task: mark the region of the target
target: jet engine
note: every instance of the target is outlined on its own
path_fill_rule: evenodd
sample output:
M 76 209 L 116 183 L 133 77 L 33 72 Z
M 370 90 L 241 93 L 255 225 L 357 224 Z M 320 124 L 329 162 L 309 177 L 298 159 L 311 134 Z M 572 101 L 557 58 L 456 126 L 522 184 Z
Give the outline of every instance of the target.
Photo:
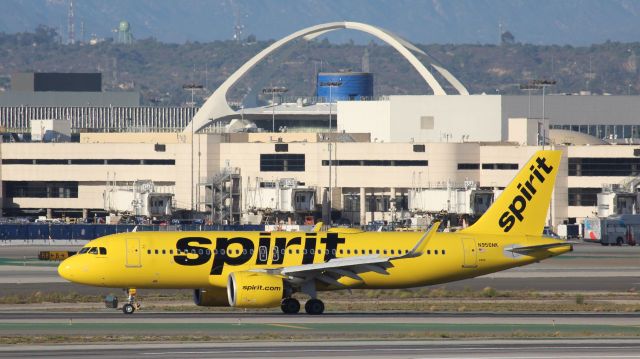
M 228 298 L 227 297 L 225 288 L 206 288 L 202 289 L 194 289 L 194 302 L 197 306 L 214 307 L 224 307 L 229 306 Z
M 243 308 L 264 308 L 280 306 L 285 292 L 283 278 L 278 276 L 263 273 L 245 272 L 234 272 L 229 275 L 227 287 L 228 301 L 231 306 Z

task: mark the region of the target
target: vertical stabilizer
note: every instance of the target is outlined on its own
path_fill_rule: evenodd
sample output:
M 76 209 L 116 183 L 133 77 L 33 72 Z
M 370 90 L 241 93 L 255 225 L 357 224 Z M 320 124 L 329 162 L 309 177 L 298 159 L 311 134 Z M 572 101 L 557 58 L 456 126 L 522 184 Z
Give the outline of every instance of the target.
M 536 152 L 482 217 L 476 223 L 460 232 L 466 233 L 511 234 L 541 236 L 550 204 L 555 181 L 559 168 L 561 156 L 561 151 L 544 150 Z

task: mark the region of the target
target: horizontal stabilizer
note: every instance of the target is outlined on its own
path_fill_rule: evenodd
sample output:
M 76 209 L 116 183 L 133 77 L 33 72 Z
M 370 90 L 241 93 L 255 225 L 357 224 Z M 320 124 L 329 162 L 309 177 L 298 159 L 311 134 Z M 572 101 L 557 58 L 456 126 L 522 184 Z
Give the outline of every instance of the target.
M 562 247 L 570 246 L 572 251 L 572 244 L 570 243 L 563 243 L 559 242 L 561 243 L 554 243 L 538 245 L 531 246 L 519 247 L 510 248 L 506 249 L 508 251 L 519 254 L 525 254 L 533 251 L 549 249 L 555 248 Z

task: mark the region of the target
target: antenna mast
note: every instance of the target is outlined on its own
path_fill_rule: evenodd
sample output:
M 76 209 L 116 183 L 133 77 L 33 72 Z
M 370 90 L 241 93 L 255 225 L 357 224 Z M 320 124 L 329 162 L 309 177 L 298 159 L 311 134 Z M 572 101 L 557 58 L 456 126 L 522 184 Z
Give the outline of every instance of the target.
M 74 14 L 74 4 L 73 0 L 69 0 L 68 21 L 68 44 L 73 45 L 75 42 L 75 35 Z

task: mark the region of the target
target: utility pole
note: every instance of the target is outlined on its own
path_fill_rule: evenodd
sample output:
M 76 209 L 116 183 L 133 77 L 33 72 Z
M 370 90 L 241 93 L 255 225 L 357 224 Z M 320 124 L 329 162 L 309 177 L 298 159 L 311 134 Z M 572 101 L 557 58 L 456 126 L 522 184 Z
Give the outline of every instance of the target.
M 328 218 L 329 226 L 331 221 L 332 201 L 332 175 L 333 157 L 332 153 L 333 149 L 332 143 L 333 139 L 332 134 L 333 129 L 332 126 L 332 87 L 340 87 L 343 83 L 340 81 L 328 81 L 326 82 L 321 82 L 319 86 L 329 87 L 329 99 L 328 103 L 329 107 L 329 131 L 328 138 L 329 164 L 329 172 L 328 195 Z
M 195 129 L 192 123 L 191 130 L 191 175 L 191 209 L 193 212 L 195 203 L 194 190 L 195 183 L 194 182 L 194 141 Z M 201 90 L 204 86 L 194 83 L 184 84 L 182 87 L 183 89 L 191 91 L 191 102 L 188 103 L 189 106 L 193 108 L 195 107 L 195 102 L 194 98 L 196 90 Z M 197 150 L 200 151 L 200 149 Z

